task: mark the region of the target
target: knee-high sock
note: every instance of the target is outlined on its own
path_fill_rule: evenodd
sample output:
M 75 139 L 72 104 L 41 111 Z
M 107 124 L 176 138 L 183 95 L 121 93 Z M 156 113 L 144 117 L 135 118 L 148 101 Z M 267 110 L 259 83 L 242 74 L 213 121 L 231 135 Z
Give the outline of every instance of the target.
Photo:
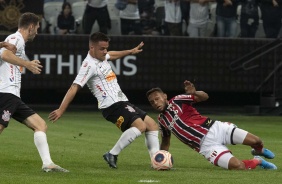
M 116 155 L 117 155 L 126 147 L 138 137 L 142 134 L 139 129 L 135 128 L 137 127 L 132 127 L 123 132 L 123 133 L 115 145 L 110 151 L 111 154 Z
M 43 165 L 47 165 L 51 163 L 53 163 L 53 160 L 52 162 L 49 150 L 49 147 L 47 141 L 47 137 L 45 133 L 46 132 L 38 131 L 34 133 L 34 142 L 36 146 L 43 163 Z
M 158 131 L 147 131 L 149 132 L 145 132 L 145 143 L 148 149 L 150 157 L 152 157 L 154 153 L 158 151 L 160 148 L 158 136 Z

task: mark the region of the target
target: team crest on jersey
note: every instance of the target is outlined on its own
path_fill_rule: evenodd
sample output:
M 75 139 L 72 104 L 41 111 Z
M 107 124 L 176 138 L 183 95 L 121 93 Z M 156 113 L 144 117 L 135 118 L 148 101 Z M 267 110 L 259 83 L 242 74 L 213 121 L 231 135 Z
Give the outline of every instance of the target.
M 122 124 L 124 121 L 124 120 L 123 116 L 120 116 L 117 120 L 117 122 L 115 123 L 118 128 L 120 129 Z
M 88 63 L 89 62 L 85 62 L 85 65 L 84 63 L 83 67 L 87 67 Z
M 10 119 L 11 113 L 7 110 L 6 112 L 5 110 L 3 111 L 2 120 L 7 121 L 11 120 Z
M 128 105 L 124 108 L 128 109 L 129 112 L 135 112 L 135 109 Z

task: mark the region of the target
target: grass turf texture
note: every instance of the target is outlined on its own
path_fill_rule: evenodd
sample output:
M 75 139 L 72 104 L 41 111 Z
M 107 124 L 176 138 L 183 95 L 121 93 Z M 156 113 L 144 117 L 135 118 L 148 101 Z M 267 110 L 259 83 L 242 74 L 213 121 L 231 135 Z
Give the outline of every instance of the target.
M 41 162 L 39 155 L 33 142 L 33 135 L 32 131 L 21 124 L 11 120 L 9 127 L 1 134 L 0 184 L 31 184 L 56 183 L 63 184 L 120 183 L 124 184 L 139 183 L 180 183 L 215 184 L 266 183 L 280 183 L 282 180 L 281 132 L 282 126 L 281 117 L 277 116 L 241 116 L 237 115 L 231 116 L 218 116 L 210 115 L 211 118 L 235 123 L 239 127 L 257 135 L 262 138 L 266 147 L 273 151 L 276 155 L 275 159 L 271 160 L 278 166 L 278 171 L 271 171 L 260 169 L 245 171 L 228 171 L 212 165 L 196 152 L 189 148 L 172 136 L 170 151 L 174 159 L 174 166 L 173 170 L 167 171 L 155 171 L 150 168 L 150 164 L 149 155 L 144 143 L 144 135 L 135 140 L 131 145 L 122 151 L 118 158 L 118 169 L 111 169 L 105 162 L 102 157 L 105 152 L 111 149 L 122 133 L 112 124 L 104 120 L 100 112 L 66 112 L 62 118 L 54 124 L 48 121 L 48 130 L 47 134 L 52 158 L 55 163 L 69 170 L 71 173 L 45 173 L 41 171 Z M 241 145 L 229 146 L 234 155 L 241 159 L 248 159 L 252 158 L 249 147 Z M 48 112 L 37 112 L 47 121 Z M 156 114 L 150 113 L 152 117 L 156 118 Z

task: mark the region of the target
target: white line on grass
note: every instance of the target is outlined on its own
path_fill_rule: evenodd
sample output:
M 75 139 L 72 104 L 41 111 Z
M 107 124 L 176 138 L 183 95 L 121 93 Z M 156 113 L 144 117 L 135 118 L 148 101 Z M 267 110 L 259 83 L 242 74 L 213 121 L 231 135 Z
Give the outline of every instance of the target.
M 137 182 L 144 183 L 148 183 L 161 182 L 158 180 L 140 180 Z

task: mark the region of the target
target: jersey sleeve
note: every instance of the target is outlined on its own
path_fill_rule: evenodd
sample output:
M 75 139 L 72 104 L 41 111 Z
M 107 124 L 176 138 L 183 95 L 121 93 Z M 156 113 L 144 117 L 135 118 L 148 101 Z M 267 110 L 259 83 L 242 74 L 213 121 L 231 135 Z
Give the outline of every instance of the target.
M 15 55 L 19 57 L 23 55 L 24 53 L 25 55 L 24 47 L 25 49 L 25 43 L 23 38 L 18 36 L 19 35 L 14 34 L 9 36 L 5 39 L 5 42 L 7 42 L 16 46 L 17 50 Z M 2 48 L 5 49 L 7 48 Z
M 16 33 L 14 34 L 12 34 L 8 36 L 5 40 L 5 42 L 7 42 L 16 46 L 17 47 L 17 51 L 15 55 L 23 59 L 25 59 L 25 52 L 24 47 L 25 49 L 25 43 L 23 38 Z M 1 49 L 1 55 L 3 51 L 4 50 L 8 50 L 4 47 L 2 48 Z
M 84 61 L 81 66 L 79 72 L 76 77 L 73 83 L 80 85 L 82 87 L 86 84 L 89 79 L 94 75 L 95 68 L 96 66 L 87 61 Z
M 186 94 L 183 94 L 175 96 L 172 100 L 180 100 L 184 102 L 186 101 L 188 103 L 194 102 L 195 98 L 194 99 L 194 95 Z

